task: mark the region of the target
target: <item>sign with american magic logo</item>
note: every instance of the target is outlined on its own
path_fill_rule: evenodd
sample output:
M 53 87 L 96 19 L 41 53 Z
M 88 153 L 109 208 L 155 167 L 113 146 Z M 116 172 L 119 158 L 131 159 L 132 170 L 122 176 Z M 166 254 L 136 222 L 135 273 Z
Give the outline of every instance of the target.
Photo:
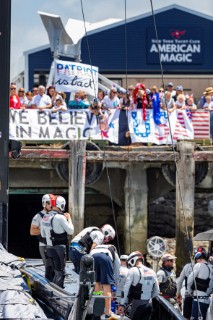
M 202 33 L 200 28 L 189 28 L 175 27 L 173 28 L 158 28 L 158 41 L 156 38 L 155 30 L 151 28 L 147 28 L 147 64 L 159 64 L 159 51 L 160 53 L 161 62 L 165 64 L 202 64 Z

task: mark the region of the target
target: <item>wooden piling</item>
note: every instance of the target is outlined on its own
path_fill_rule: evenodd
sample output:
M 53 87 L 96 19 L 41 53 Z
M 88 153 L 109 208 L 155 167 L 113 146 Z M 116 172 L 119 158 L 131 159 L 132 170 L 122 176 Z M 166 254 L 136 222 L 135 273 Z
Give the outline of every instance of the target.
M 194 201 L 195 179 L 195 161 L 193 156 L 194 150 L 194 142 L 190 141 L 181 141 L 177 143 L 177 148 L 180 153 L 180 158 L 177 163 L 176 178 L 176 253 L 177 259 L 176 264 L 177 270 L 177 274 L 179 274 L 185 264 L 189 262 L 190 256 L 189 249 L 190 251 L 190 244 L 187 238 L 193 239 L 194 229 Z
M 78 140 L 70 141 L 70 145 L 71 155 L 69 158 L 69 211 L 72 215 L 72 220 L 74 224 L 74 234 L 79 233 L 84 227 L 84 219 L 85 197 L 85 183 L 86 161 L 86 141 Z
M 139 164 L 130 164 L 127 169 L 127 173 L 125 185 L 125 252 L 130 253 L 131 251 L 140 250 L 144 253 L 146 252 L 147 242 L 148 213 L 148 194 L 147 179 L 146 166 Z

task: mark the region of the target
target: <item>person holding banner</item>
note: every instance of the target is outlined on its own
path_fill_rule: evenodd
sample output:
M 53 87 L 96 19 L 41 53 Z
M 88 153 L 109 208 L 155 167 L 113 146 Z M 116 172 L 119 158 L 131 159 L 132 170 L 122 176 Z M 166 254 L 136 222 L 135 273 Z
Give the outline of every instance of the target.
M 51 100 L 49 96 L 45 94 L 45 87 L 41 85 L 38 88 L 38 94 L 34 96 L 32 103 L 32 107 L 41 110 L 46 109 L 50 109 L 52 106 L 52 104 Z

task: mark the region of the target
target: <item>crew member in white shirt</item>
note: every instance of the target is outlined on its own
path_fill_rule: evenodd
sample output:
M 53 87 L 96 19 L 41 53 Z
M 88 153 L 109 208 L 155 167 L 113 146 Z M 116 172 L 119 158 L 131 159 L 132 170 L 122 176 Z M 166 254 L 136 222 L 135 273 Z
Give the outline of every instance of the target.
M 75 268 L 75 272 L 79 274 L 80 270 L 80 261 L 83 255 L 90 253 L 91 250 L 96 246 L 100 244 L 108 242 L 114 239 L 115 235 L 115 231 L 113 227 L 109 224 L 105 224 L 100 228 L 93 226 L 95 227 L 88 227 L 84 229 L 78 234 L 75 236 L 71 242 L 69 256 L 70 259 L 73 263 Z
M 204 247 L 202 251 L 202 249 L 196 253 L 194 258 L 196 263 L 191 273 L 188 278 L 187 287 L 187 291 L 192 294 L 193 298 L 191 318 L 189 319 L 197 320 L 201 319 L 206 320 L 206 316 L 207 312 L 210 302 L 210 295 L 213 291 L 213 286 L 212 269 L 210 265 L 208 264 L 207 259 L 208 258 Z
M 47 244 L 46 254 L 51 261 L 54 272 L 54 277 L 52 282 L 63 288 L 65 267 L 66 259 L 66 249 L 68 244 L 68 240 L 67 235 L 72 235 L 74 232 L 74 227 L 69 213 L 63 213 L 65 209 L 66 202 L 64 198 L 60 196 L 56 196 L 52 201 L 52 211 L 44 216 L 42 220 L 41 227 L 41 235 L 46 238 Z
M 40 211 L 33 217 L 30 228 L 30 235 L 35 236 L 38 238 L 39 242 L 39 251 L 45 266 L 45 276 L 48 280 L 52 281 L 54 275 L 51 264 L 50 259 L 48 259 L 45 252 L 46 252 L 46 243 L 47 245 L 46 238 L 45 238 L 41 236 L 41 221 L 45 214 L 52 212 L 53 215 L 52 209 L 51 198 L 54 197 L 52 194 L 44 194 L 42 198 L 42 204 L 43 210 Z

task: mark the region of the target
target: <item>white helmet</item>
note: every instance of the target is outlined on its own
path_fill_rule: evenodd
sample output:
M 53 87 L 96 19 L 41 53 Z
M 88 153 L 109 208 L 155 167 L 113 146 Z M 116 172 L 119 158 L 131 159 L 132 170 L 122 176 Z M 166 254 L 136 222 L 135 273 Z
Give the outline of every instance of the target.
M 104 237 L 104 241 L 103 241 L 104 243 L 109 242 L 109 241 L 114 239 L 115 237 L 115 232 L 114 228 L 110 225 L 108 224 L 103 225 L 101 228 L 102 233 L 103 231 Z
M 66 200 L 61 196 L 57 196 L 55 206 L 61 210 L 62 211 L 66 210 L 65 209 L 66 204 Z
M 45 207 L 47 202 L 49 202 L 50 205 L 51 203 L 51 196 L 53 196 L 49 194 L 45 194 L 44 196 L 43 194 L 42 201 L 42 205 L 44 209 Z
M 129 256 L 127 261 L 130 266 L 133 267 L 135 266 L 138 259 L 142 259 L 143 262 L 143 254 L 141 252 L 137 251 L 133 252 L 129 255 Z

